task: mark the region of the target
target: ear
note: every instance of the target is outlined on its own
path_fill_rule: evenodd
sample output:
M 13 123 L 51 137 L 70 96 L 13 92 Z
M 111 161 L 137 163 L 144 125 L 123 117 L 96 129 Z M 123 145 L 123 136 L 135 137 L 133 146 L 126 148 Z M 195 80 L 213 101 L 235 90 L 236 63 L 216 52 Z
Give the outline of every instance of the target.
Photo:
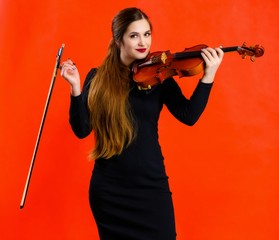
M 119 41 L 115 40 L 115 43 L 118 48 L 120 48 L 120 46 L 121 42 L 118 40 Z
M 116 46 L 120 49 L 123 44 L 123 43 L 122 39 L 118 40 L 115 40 L 115 42 Z

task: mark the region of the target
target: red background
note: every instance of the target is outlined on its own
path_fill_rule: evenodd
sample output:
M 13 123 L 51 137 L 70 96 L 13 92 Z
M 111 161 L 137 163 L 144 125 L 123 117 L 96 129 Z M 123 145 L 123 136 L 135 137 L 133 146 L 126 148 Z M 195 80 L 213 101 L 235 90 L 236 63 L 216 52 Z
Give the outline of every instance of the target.
M 208 106 L 198 123 L 193 127 L 187 127 L 178 122 L 164 109 L 159 124 L 160 140 L 164 154 L 174 200 L 178 240 L 279 240 L 279 165 L 279 117 L 278 110 L 279 76 L 277 55 L 279 35 L 278 1 L 272 0 L 259 1 L 255 0 L 240 1 L 230 0 L 196 0 L 191 1 L 179 0 L 98 1 L 82 0 L 45 1 L 1 0 L 0 5 L 0 104 L 0 146 L 1 150 L 0 173 L 0 239 L 97 239 L 97 231 L 88 204 L 88 187 L 93 164 L 86 159 L 92 144 L 92 135 L 84 140 L 78 140 L 71 131 L 68 122 L 69 86 L 59 75 L 56 80 L 38 152 L 25 207 L 21 211 L 19 207 L 49 87 L 58 48 L 65 42 L 64 59 L 71 57 L 77 65 L 83 80 L 90 68 L 99 65 L 106 53 L 111 34 L 110 25 L 112 18 L 120 9 L 130 6 L 140 7 L 149 15 L 154 26 L 152 51 L 164 50 L 179 51 L 197 44 L 204 43 L 213 47 L 242 45 L 244 41 L 249 45 L 260 44 L 265 47 L 265 54 L 253 63 L 248 59 L 242 60 L 238 53 L 227 53 L 217 75 Z M 177 79 L 186 96 L 190 96 L 200 76 Z

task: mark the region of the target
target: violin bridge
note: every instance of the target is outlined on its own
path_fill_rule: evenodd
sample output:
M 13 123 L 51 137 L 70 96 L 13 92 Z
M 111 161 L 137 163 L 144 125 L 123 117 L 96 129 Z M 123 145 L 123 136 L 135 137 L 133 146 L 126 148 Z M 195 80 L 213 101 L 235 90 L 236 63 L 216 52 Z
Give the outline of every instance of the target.
M 164 51 L 161 55 L 161 60 L 163 63 L 164 64 L 165 64 L 167 57 L 166 53 Z

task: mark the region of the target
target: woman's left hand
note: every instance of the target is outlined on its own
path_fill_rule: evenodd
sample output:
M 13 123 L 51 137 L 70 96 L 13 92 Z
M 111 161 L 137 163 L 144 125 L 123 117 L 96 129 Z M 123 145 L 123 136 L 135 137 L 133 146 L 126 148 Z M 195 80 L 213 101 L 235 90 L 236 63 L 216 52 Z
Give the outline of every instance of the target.
M 211 48 L 209 47 L 201 50 L 201 54 L 205 62 L 204 76 L 203 77 L 201 81 L 204 83 L 212 83 L 214 80 L 214 78 L 218 68 L 220 65 L 222 61 L 224 53 L 221 48 Z

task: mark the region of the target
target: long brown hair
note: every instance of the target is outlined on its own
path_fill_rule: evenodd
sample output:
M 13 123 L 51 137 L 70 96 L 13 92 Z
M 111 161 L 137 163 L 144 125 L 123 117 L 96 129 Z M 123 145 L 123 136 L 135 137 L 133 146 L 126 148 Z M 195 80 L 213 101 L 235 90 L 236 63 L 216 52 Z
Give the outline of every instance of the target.
M 90 113 L 90 117 L 91 125 L 95 135 L 95 147 L 92 151 L 91 155 L 91 159 L 104 158 L 109 158 L 115 155 L 119 155 L 123 150 L 127 146 L 132 142 L 135 136 L 135 132 L 132 115 L 128 99 L 129 92 L 130 88 L 129 67 L 124 65 L 120 59 L 120 50 L 117 43 L 123 42 L 123 36 L 131 22 L 145 18 L 149 23 L 151 29 L 151 24 L 146 14 L 137 8 L 126 8 L 118 13 L 114 18 L 112 22 L 112 31 L 113 37 L 109 46 L 107 55 L 102 64 L 98 69 L 96 74 L 92 81 L 89 89 L 88 102 L 88 106 Z

